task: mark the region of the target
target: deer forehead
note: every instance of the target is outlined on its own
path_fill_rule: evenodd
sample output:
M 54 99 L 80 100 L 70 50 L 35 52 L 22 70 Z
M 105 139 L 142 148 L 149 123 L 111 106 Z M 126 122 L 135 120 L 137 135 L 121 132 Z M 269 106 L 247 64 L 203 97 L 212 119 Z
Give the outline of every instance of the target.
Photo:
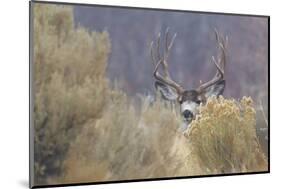
M 197 91 L 193 90 L 189 90 L 191 91 L 185 91 L 181 94 L 179 100 L 181 101 L 179 102 L 192 101 L 196 101 L 198 99 L 198 95 L 199 95 Z
M 181 104 L 180 108 L 181 106 L 181 112 L 185 111 L 183 110 L 188 110 L 192 112 L 196 112 L 195 111 L 198 106 L 198 104 L 192 101 L 188 100 L 189 101 L 185 101 Z

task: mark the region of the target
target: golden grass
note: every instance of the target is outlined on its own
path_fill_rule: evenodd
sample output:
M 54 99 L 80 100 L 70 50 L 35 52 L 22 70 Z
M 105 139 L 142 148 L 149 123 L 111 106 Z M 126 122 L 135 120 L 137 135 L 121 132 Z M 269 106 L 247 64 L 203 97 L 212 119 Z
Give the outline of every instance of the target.
M 138 114 L 124 93 L 115 91 L 110 105 L 101 118 L 85 126 L 80 134 L 70 148 L 69 153 L 66 158 L 64 170 L 67 174 L 63 177 L 63 181 L 69 181 L 69 177 L 73 178 L 79 171 L 83 170 L 83 174 L 77 176 L 83 180 L 93 181 L 137 179 L 182 176 L 246 172 L 267 171 L 267 160 L 260 148 L 255 129 L 255 111 L 253 108 L 251 99 L 245 97 L 239 102 L 222 98 L 224 97 L 210 99 L 206 105 L 200 108 L 200 113 L 192 123 L 189 130 L 184 134 L 179 132 L 178 128 L 182 120 L 174 108 L 170 108 L 164 103 L 158 100 L 151 106 L 145 98 L 142 99 L 142 105 L 141 110 Z M 76 159 L 73 165 L 73 154 L 80 154 L 81 157 Z M 86 170 L 76 164 L 81 161 L 86 166 Z M 102 175 L 102 177 L 94 177 L 97 175 Z M 97 167 L 97 165 L 102 165 L 102 167 Z M 94 175 L 89 178 L 88 175 Z
M 45 184 L 48 177 L 57 177 L 61 174 L 62 164 L 71 142 L 89 120 L 101 117 L 106 100 L 105 97 L 109 91 L 108 81 L 106 77 L 107 58 L 110 51 L 110 44 L 108 34 L 105 32 L 100 33 L 87 31 L 83 28 L 79 27 L 74 27 L 72 9 L 66 6 L 34 4 L 34 29 L 33 44 L 34 50 L 33 54 L 34 100 L 34 130 L 35 136 L 34 140 L 35 184 Z
M 103 114 L 102 118 L 90 122 L 84 127 L 80 134 L 72 144 L 66 157 L 64 171 L 70 174 L 65 174 L 62 179 L 64 183 L 69 181 L 69 177 L 72 178 L 76 171 L 68 171 L 73 169 L 73 154 L 80 154 L 81 158 L 77 158 L 77 161 L 92 162 L 88 164 L 84 163 L 87 167 L 82 174 L 94 176 L 87 181 L 117 180 L 166 177 L 184 175 L 186 167 L 185 164 L 185 157 L 188 152 L 188 148 L 185 137 L 178 131 L 176 126 L 180 123 L 180 117 L 168 110 L 162 102 L 158 101 L 151 106 L 149 106 L 147 101 L 143 98 L 141 111 L 137 113 L 134 106 L 132 106 L 125 94 L 116 91 L 112 93 L 113 97 L 110 100 L 109 104 Z M 107 170 L 101 179 L 95 179 L 96 170 L 100 170 L 95 165 L 103 165 Z M 78 166 L 77 169 L 79 170 L 84 168 Z
M 267 170 L 267 161 L 261 150 L 257 140 L 255 129 L 256 125 L 255 120 L 256 115 L 250 99 L 244 98 L 239 102 L 222 98 L 216 99 L 210 99 L 206 105 L 201 107 L 200 113 L 192 124 L 190 129 L 185 135 L 178 129 L 182 123 L 178 108 L 162 102 L 158 97 L 152 105 L 146 97 L 142 97 L 139 104 L 117 88 L 110 88 L 106 75 L 107 59 L 110 52 L 110 41 L 107 33 L 90 32 L 80 27 L 74 28 L 72 10 L 64 6 L 47 5 L 41 6 L 37 3 L 34 8 L 34 53 L 33 57 L 34 75 L 34 98 L 35 164 L 35 184 L 51 184 L 81 182 L 86 182 L 151 178 L 241 172 Z
M 189 140 L 192 146 L 192 152 L 197 159 L 201 168 L 205 174 L 232 173 L 242 172 L 267 171 L 267 160 L 262 151 L 259 144 L 256 133 L 256 122 L 255 117 L 256 113 L 253 107 L 253 102 L 251 98 L 243 97 L 241 101 L 228 100 L 221 97 L 217 99 L 215 98 L 209 99 L 206 105 L 200 108 L 200 113 L 192 123 L 190 129 L 186 134 L 186 136 Z

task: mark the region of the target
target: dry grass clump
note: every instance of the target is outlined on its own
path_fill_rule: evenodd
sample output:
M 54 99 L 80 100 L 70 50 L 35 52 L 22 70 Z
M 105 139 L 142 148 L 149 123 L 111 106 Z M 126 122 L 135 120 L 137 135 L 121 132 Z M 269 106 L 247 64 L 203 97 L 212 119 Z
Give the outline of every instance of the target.
M 256 125 L 257 135 L 258 137 L 263 150 L 264 151 L 266 156 L 268 156 L 268 134 L 269 130 L 268 121 L 268 107 L 265 105 L 268 104 L 268 98 L 267 100 L 265 96 L 262 101 L 261 98 L 258 103 L 256 103 L 255 109 L 257 113 L 256 114 Z
M 120 91 L 114 89 L 110 94 L 108 99 L 109 101 L 103 113 L 102 117 L 96 120 L 90 120 L 83 128 L 77 137 L 72 143 L 70 147 L 64 163 L 63 173 L 61 177 L 57 182 L 70 182 L 83 181 L 87 182 L 98 181 L 123 180 L 180 176 L 215 174 L 259 171 L 263 171 L 267 170 L 267 160 L 260 147 L 257 138 L 255 128 L 255 112 L 250 98 L 244 98 L 239 102 L 232 100 L 223 99 L 223 97 L 210 99 L 206 105 L 201 107 L 200 112 L 195 121 L 190 125 L 190 129 L 184 136 L 178 129 L 181 122 L 181 118 L 177 111 L 176 107 L 171 107 L 158 99 L 152 104 L 145 98 L 141 98 L 141 105 L 140 110 L 136 111 L 136 108 L 126 95 Z
M 241 101 L 237 102 L 234 100 L 229 100 L 219 97 L 218 99 L 214 98 L 209 99 L 206 105 L 200 108 L 200 113 L 192 123 L 190 129 L 186 135 L 190 142 L 191 142 L 193 158 L 197 159 L 202 170 L 202 174 L 234 173 L 241 172 L 266 171 L 267 169 L 267 160 L 262 151 L 257 138 L 255 127 L 256 127 L 255 112 L 251 98 L 243 97 Z
M 180 123 L 180 118 L 174 111 L 174 113 L 159 100 L 151 106 L 145 98 L 142 99 L 142 106 L 140 111 L 136 111 L 135 107 L 128 101 L 128 97 L 120 91 L 112 91 L 107 107 L 101 118 L 94 121 L 90 121 L 84 126 L 82 131 L 70 147 L 64 166 L 65 173 L 60 181 L 65 182 L 81 180 L 90 182 L 91 181 L 118 180 L 165 177 L 184 175 L 187 174 L 186 159 L 189 149 L 186 138 L 179 132 L 177 132 L 177 127 Z M 83 170 L 82 174 L 79 173 Z
M 101 117 L 107 94 L 109 89 L 106 75 L 107 57 L 110 51 L 110 44 L 107 32 L 99 33 L 89 32 L 82 28 L 75 28 L 73 21 L 73 13 L 71 8 L 63 6 L 34 4 L 34 29 L 33 48 L 34 46 L 33 59 L 34 113 L 34 132 L 35 137 L 34 141 L 35 183 L 40 184 L 45 184 L 48 177 L 57 177 L 61 172 L 62 162 L 64 159 L 69 145 L 83 127 L 85 123 L 92 119 L 96 119 Z
M 251 100 L 245 98 L 238 102 L 221 98 L 209 100 L 206 106 L 201 107 L 200 114 L 192 124 L 187 138 L 178 130 L 183 121 L 177 107 L 172 106 L 163 102 L 158 98 L 152 104 L 147 97 L 142 97 L 139 104 L 117 88 L 109 88 L 106 75 L 107 59 L 111 48 L 108 33 L 89 32 L 82 28 L 74 26 L 72 9 L 64 6 L 34 4 L 34 52 L 33 56 L 34 106 L 34 164 L 35 184 L 51 184 L 137 179 L 197 175 L 233 172 L 266 170 L 266 159 L 261 151 L 257 140 L 255 128 L 255 114 Z

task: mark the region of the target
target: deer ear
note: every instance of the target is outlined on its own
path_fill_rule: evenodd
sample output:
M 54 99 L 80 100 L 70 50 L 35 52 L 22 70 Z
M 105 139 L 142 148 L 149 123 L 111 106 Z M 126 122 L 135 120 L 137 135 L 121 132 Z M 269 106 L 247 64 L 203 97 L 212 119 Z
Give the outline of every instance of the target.
M 170 101 L 173 101 L 177 99 L 178 98 L 178 94 L 176 93 L 174 89 L 165 84 L 161 83 L 163 82 L 155 81 L 155 87 L 158 92 L 159 90 L 161 94 L 163 99 Z
M 222 94 L 224 90 L 225 86 L 225 80 L 222 80 L 220 81 L 214 85 L 211 86 L 206 89 L 206 91 L 205 95 L 207 98 L 213 96 L 218 96 Z

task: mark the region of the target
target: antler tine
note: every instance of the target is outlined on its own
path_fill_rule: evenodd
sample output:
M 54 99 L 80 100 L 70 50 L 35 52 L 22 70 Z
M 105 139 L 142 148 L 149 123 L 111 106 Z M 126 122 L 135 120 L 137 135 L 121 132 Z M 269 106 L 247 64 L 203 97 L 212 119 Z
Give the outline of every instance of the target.
M 217 75 L 223 76 L 224 74 L 224 70 L 223 72 L 222 67 L 221 69 L 218 63 L 214 57 L 215 56 L 212 56 L 212 60 L 214 63 L 217 69 L 217 74 L 215 75 Z
M 157 44 L 156 48 L 157 52 L 156 53 L 157 59 L 155 62 L 155 57 L 153 51 L 153 41 L 151 44 L 150 51 L 152 59 L 153 64 L 155 67 L 153 74 L 156 79 L 170 86 L 176 90 L 178 94 L 183 92 L 183 88 L 181 86 L 171 79 L 168 69 L 168 65 L 167 60 L 168 56 L 176 35 L 175 34 L 170 42 L 168 40 L 169 31 L 168 27 L 165 33 L 165 47 L 163 57 L 161 57 L 160 51 L 160 47 L 161 33 L 158 34 L 157 40 Z M 163 67 L 164 77 L 162 76 L 161 75 L 158 71 L 160 65 L 164 66 Z M 155 64 L 156 62 L 156 66 Z
M 216 29 L 215 28 L 216 39 L 219 45 L 219 49 L 221 50 L 221 57 L 220 57 L 218 62 L 221 64 L 222 68 L 223 71 L 224 69 L 225 64 L 226 60 L 226 48 L 228 44 L 228 38 L 226 35 L 225 38 L 222 37 Z
M 161 34 L 159 31 L 157 39 L 157 55 L 159 61 L 161 59 L 160 50 L 160 44 Z
M 171 48 L 175 39 L 176 35 L 176 33 L 173 37 L 169 43 L 169 28 L 167 28 L 165 34 L 165 46 L 163 58 L 162 65 L 163 65 L 163 69 L 165 76 L 165 77 L 169 77 L 170 79 L 170 75 L 168 69 L 168 65 L 167 61 L 170 51 Z
M 163 83 L 168 85 L 172 87 L 176 90 L 178 94 L 181 94 L 183 92 L 183 88 L 178 84 L 172 80 L 170 79 L 172 78 L 165 77 L 165 78 L 160 75 L 158 71 L 158 67 L 160 66 L 161 63 L 162 65 L 161 60 L 159 60 L 157 64 L 153 73 L 153 74 L 155 78 Z
M 175 39 L 177 35 L 176 33 L 174 34 L 170 42 L 169 41 L 169 27 L 166 31 L 165 39 L 166 43 L 165 54 L 166 55 L 165 58 L 166 60 L 169 55 L 170 51 L 170 50 L 173 45 Z
M 220 36 L 216 28 L 214 29 L 216 40 L 216 41 L 220 41 Z
M 153 66 L 157 66 L 155 64 L 155 59 L 153 51 L 154 42 L 152 41 L 150 45 L 150 53 L 152 61 Z
M 167 28 L 165 32 L 165 54 L 168 52 L 169 46 L 168 40 L 169 36 L 169 28 Z
M 225 51 L 227 39 L 227 36 L 226 39 L 224 39 L 222 38 L 216 29 L 215 30 L 215 34 L 218 45 L 220 52 L 217 59 L 216 60 L 214 56 L 212 56 L 212 62 L 215 64 L 217 71 L 214 77 L 209 81 L 202 84 L 198 87 L 198 91 L 201 92 L 206 89 L 206 88 L 211 86 L 220 81 L 224 78 L 224 73 L 226 58 L 226 53 Z

